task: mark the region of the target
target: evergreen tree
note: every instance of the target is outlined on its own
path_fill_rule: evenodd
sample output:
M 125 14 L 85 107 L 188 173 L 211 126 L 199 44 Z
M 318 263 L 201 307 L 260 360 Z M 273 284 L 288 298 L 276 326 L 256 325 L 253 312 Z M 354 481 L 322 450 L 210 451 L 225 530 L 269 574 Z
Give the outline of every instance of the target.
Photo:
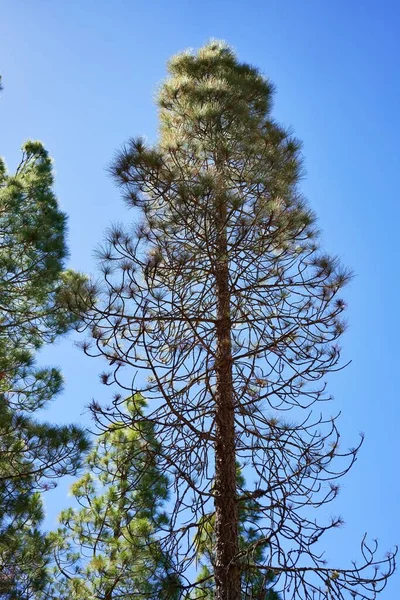
M 102 600 L 149 598 L 156 600 L 173 600 L 177 598 L 178 586 L 167 556 L 162 549 L 161 538 L 154 536 L 168 527 L 168 518 L 161 509 L 167 498 L 167 479 L 160 471 L 155 458 L 158 452 L 152 425 L 138 419 L 144 402 L 137 396 L 128 402 L 128 409 L 134 406 L 137 419 L 131 428 L 117 423 L 112 425 L 100 434 L 94 449 L 87 458 L 85 474 L 72 486 L 71 491 L 78 504 L 78 508 L 70 508 L 62 512 L 59 519 L 62 527 L 52 537 L 56 560 L 55 577 L 51 592 L 47 592 L 45 597 L 73 600 L 97 599 Z
M 154 424 L 161 445 L 159 465 L 173 480 L 173 530 L 169 536 L 170 552 L 176 556 L 181 581 L 197 557 L 192 533 L 210 513 L 214 515 L 211 581 L 215 581 L 215 600 L 240 600 L 242 580 L 256 572 L 275 574 L 274 588 L 286 600 L 344 599 L 352 595 L 371 600 L 383 588 L 394 567 L 393 554 L 377 562 L 374 547 L 362 540 L 362 562 L 349 568 L 332 568 L 325 563 L 321 546 L 325 532 L 342 524 L 340 518 L 317 519 L 319 509 L 334 499 L 338 492 L 337 478 L 346 473 L 356 458 L 358 449 L 340 450 L 336 420 L 313 415 L 312 407 L 330 399 L 326 392 L 325 376 L 341 367 L 338 341 L 344 330 L 342 315 L 346 305 L 339 295 L 350 274 L 320 249 L 314 216 L 297 188 L 301 174 L 300 143 L 271 118 L 273 86 L 255 68 L 239 62 L 229 46 L 214 41 L 195 54 L 187 51 L 169 62 L 169 76 L 159 92 L 160 138 L 152 147 L 140 139 L 131 139 L 111 169 L 129 204 L 140 209 L 141 220 L 133 231 L 121 227 L 112 229 L 102 253 L 105 286 L 85 318 L 93 337 L 83 346 L 88 354 L 105 356 L 113 368 L 104 375 L 104 383 L 116 382 L 125 390 L 142 393 L 150 403 L 145 417 Z M 255 540 L 240 537 L 241 498 L 236 475 L 236 464 L 251 470 L 252 488 L 246 491 L 249 513 L 258 512 Z M 116 401 L 102 416 L 130 424 Z M 264 552 L 257 553 L 261 539 L 265 541 Z M 193 580 L 193 591 L 201 585 Z
M 22 159 L 14 175 L 8 174 L 4 162 L 0 159 L 0 593 L 2 598 L 27 599 L 44 584 L 46 563 L 48 559 L 48 544 L 40 530 L 40 525 L 43 515 L 39 490 L 54 485 L 60 476 L 74 473 L 79 465 L 82 452 L 89 446 L 86 437 L 80 428 L 73 426 L 54 426 L 35 420 L 35 412 L 42 408 L 60 392 L 63 380 L 58 369 L 35 367 L 35 354 L 42 345 L 50 342 L 70 328 L 77 318 L 60 301 L 83 281 L 80 276 L 71 272 L 63 272 L 66 250 L 65 237 L 66 217 L 59 209 L 52 189 L 53 181 L 51 160 L 40 142 L 27 142 L 23 148 Z

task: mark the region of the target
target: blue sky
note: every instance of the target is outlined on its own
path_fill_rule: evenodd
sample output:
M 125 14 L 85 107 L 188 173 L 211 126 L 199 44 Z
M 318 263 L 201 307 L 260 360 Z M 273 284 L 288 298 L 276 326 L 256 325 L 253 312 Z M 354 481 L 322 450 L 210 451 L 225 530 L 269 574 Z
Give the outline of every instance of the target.
M 398 138 L 400 127 L 400 9 L 396 1 L 320 1 L 158 0 L 86 0 L 63 2 L 13 0 L 2 3 L 0 31 L 0 66 L 4 87 L 0 102 L 0 151 L 12 169 L 18 161 L 20 143 L 29 138 L 42 139 L 55 161 L 57 195 L 69 218 L 70 267 L 94 273 L 93 250 L 111 222 L 131 219 L 105 170 L 115 151 L 129 136 L 141 134 L 154 141 L 158 129 L 153 97 L 164 76 L 167 57 L 188 47 L 199 47 L 211 37 L 224 39 L 235 48 L 240 58 L 259 67 L 276 84 L 275 119 L 291 127 L 303 142 L 307 175 L 301 187 L 319 217 L 325 248 L 341 258 L 357 274 L 347 291 L 349 329 L 344 340 L 344 357 L 354 362 L 344 371 L 330 378 L 330 388 L 336 398 L 329 412 L 343 411 L 340 424 L 344 447 L 356 443 L 359 430 L 366 433 L 365 445 L 352 472 L 342 482 L 343 490 L 332 512 L 343 514 L 347 526 L 330 536 L 326 555 L 345 559 L 357 556 L 358 544 L 364 531 L 378 537 L 384 551 L 400 541 L 398 510 L 398 435 L 400 416 L 398 389 L 400 322 L 397 311 L 399 292 L 399 254 L 398 245 L 400 156 Z M 84 358 L 69 339 L 44 352 L 42 359 L 60 365 L 66 377 L 65 391 L 49 412 L 49 419 L 87 421 L 86 404 L 99 395 L 98 374 L 104 365 Z M 53 524 L 58 505 L 67 503 L 65 483 L 47 499 L 48 525 Z M 400 577 L 396 575 L 380 598 L 388 600 L 400 597 Z

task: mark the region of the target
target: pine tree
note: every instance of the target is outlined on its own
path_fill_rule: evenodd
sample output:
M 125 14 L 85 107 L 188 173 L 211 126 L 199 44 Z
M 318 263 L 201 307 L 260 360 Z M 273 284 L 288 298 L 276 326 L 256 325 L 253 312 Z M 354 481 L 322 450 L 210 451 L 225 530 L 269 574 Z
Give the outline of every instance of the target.
M 58 369 L 35 367 L 35 355 L 38 349 L 69 329 L 77 317 L 62 304 L 61 300 L 83 282 L 82 277 L 72 272 L 63 272 L 65 258 L 67 254 L 65 241 L 66 217 L 59 209 L 52 189 L 53 181 L 51 160 L 40 142 L 27 142 L 23 148 L 22 159 L 14 175 L 8 174 L 4 162 L 0 160 L 0 590 L 1 598 L 27 599 L 44 584 L 47 560 L 49 556 L 48 543 L 40 529 L 43 513 L 39 491 L 54 485 L 60 476 L 74 473 L 79 465 L 82 452 L 89 446 L 86 437 L 80 428 L 73 426 L 56 426 L 36 421 L 35 412 L 42 408 L 61 391 L 62 377 Z
M 153 598 L 157 600 L 173 600 L 177 598 L 178 586 L 168 558 L 155 534 L 168 527 L 168 517 L 161 509 L 167 498 L 167 479 L 160 471 L 154 458 L 157 454 L 157 444 L 154 437 L 153 428 L 148 422 L 137 420 L 132 428 L 118 423 L 111 425 L 99 435 L 96 446 L 87 458 L 85 473 L 70 489 L 79 507 L 66 509 L 60 515 L 61 528 L 52 537 L 56 561 L 55 576 L 51 592 L 47 591 L 45 597 L 76 600 L 96 599 L 100 600 Z M 143 407 L 143 401 L 138 396 L 128 401 L 127 414 L 134 405 L 137 418 Z
M 382 561 L 375 559 L 375 547 L 362 540 L 362 562 L 346 569 L 327 566 L 321 554 L 324 533 L 341 525 L 340 517 L 317 521 L 318 510 L 338 496 L 337 478 L 346 473 L 356 458 L 358 449 L 340 450 L 336 419 L 319 417 L 319 405 L 330 399 L 324 382 L 327 374 L 341 368 L 339 339 L 344 330 L 342 316 L 346 305 L 339 295 L 350 276 L 337 259 L 322 252 L 313 214 L 297 188 L 302 171 L 299 142 L 271 117 L 273 86 L 255 68 L 239 62 L 229 46 L 214 41 L 195 53 L 188 52 L 175 56 L 169 63 L 169 77 L 159 91 L 160 137 L 153 147 L 138 139 L 131 140 L 117 158 L 111 170 L 129 205 L 139 208 L 140 220 L 134 229 L 113 228 L 102 251 L 104 285 L 85 320 L 93 337 L 83 345 L 87 354 L 104 356 L 112 367 L 103 377 L 105 384 L 117 383 L 122 389 L 142 393 L 150 403 L 145 417 L 154 424 L 161 447 L 160 466 L 173 480 L 174 529 L 169 537 L 170 551 L 177 559 L 181 581 L 197 558 L 194 532 L 209 514 L 215 514 L 211 577 L 215 583 L 215 600 L 240 600 L 243 577 L 256 572 L 275 575 L 274 589 L 286 600 L 344 599 L 351 593 L 370 600 L 383 588 L 395 565 L 392 553 Z M 241 547 L 239 512 L 247 509 L 242 503 L 236 475 L 237 463 L 255 484 L 246 492 L 250 514 L 257 510 L 257 536 Z M 102 409 L 103 418 L 130 423 L 116 399 L 111 407 Z M 265 543 L 263 554 L 256 553 L 262 539 Z M 192 581 L 192 591 L 199 587 L 199 581 Z M 313 416 L 312 405 L 318 406 L 317 416 Z

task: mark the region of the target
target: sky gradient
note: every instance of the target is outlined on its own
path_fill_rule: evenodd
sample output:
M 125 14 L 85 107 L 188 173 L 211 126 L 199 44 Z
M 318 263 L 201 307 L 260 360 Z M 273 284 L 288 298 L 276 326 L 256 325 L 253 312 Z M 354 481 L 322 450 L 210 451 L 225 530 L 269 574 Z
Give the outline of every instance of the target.
M 216 0 L 212 1 L 72 0 L 65 2 L 15 0 L 1 3 L 0 66 L 4 88 L 0 100 L 0 150 L 11 170 L 18 162 L 20 145 L 27 139 L 41 139 L 55 160 L 56 190 L 62 207 L 69 216 L 70 266 L 81 271 L 97 273 L 93 252 L 110 223 L 132 219 L 106 172 L 114 153 L 130 136 L 143 135 L 152 142 L 157 138 L 157 117 L 153 96 L 166 74 L 165 65 L 171 55 L 188 47 L 198 48 L 211 38 L 224 39 L 236 49 L 239 58 L 260 68 L 276 85 L 274 117 L 303 141 L 306 172 L 301 188 L 318 216 L 324 247 L 351 268 L 356 275 L 345 293 L 349 328 L 343 340 L 344 360 L 353 360 L 347 369 L 329 378 L 335 402 L 325 409 L 328 416 L 343 411 L 339 422 L 344 448 L 356 444 L 360 430 L 366 433 L 366 441 L 352 472 L 342 480 L 342 492 L 330 512 L 344 516 L 345 528 L 330 534 L 326 558 L 351 559 L 358 556 L 359 542 L 365 531 L 379 539 L 383 553 L 400 540 L 398 467 L 400 410 L 398 389 L 400 322 L 397 311 L 400 288 L 398 234 L 399 225 L 400 37 L 400 9 L 396 1 L 298 1 Z M 70 338 L 43 352 L 40 360 L 61 366 L 66 379 L 65 390 L 47 414 L 51 420 L 88 422 L 87 403 L 104 394 L 97 381 L 103 362 L 85 358 Z M 65 482 L 46 499 L 48 528 L 52 526 L 59 509 L 68 504 Z M 396 574 L 380 598 L 387 600 L 400 598 L 400 576 Z

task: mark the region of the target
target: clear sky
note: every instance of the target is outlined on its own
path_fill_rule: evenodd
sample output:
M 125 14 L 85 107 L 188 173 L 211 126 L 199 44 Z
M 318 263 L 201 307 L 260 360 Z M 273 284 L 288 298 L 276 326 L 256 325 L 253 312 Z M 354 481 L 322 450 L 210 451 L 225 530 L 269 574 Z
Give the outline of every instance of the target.
M 5 87 L 0 99 L 0 152 L 12 168 L 18 161 L 20 144 L 28 138 L 41 139 L 55 159 L 57 195 L 69 218 L 70 266 L 83 271 L 95 272 L 93 252 L 109 223 L 131 219 L 105 170 L 115 151 L 129 136 L 142 134 L 153 141 L 158 131 L 153 96 L 164 76 L 167 57 L 188 47 L 199 47 L 211 37 L 224 39 L 236 49 L 240 58 L 257 66 L 278 86 L 274 114 L 278 121 L 290 126 L 304 143 L 307 175 L 301 187 L 319 217 L 325 248 L 353 269 L 356 276 L 347 291 L 349 329 L 343 342 L 345 359 L 354 361 L 346 370 L 330 378 L 331 390 L 337 397 L 328 412 L 342 411 L 343 447 L 355 444 L 359 430 L 366 433 L 365 445 L 352 472 L 342 482 L 343 490 L 332 512 L 344 515 L 346 527 L 331 534 L 326 557 L 357 558 L 359 541 L 365 531 L 379 538 L 383 552 L 400 541 L 398 464 L 400 408 L 398 398 L 400 320 L 398 314 L 399 272 L 400 78 L 400 6 L 393 0 L 212 0 L 88 0 L 50 1 L 6 0 L 1 2 L 0 43 L 0 69 Z M 99 395 L 98 374 L 104 366 L 98 361 L 86 359 L 68 340 L 45 352 L 42 359 L 60 365 L 66 377 L 65 391 L 49 412 L 49 419 L 87 421 L 86 404 Z M 65 484 L 47 498 L 48 526 L 52 525 L 59 506 L 68 503 Z M 380 598 L 387 600 L 400 598 L 400 577 L 396 575 Z

